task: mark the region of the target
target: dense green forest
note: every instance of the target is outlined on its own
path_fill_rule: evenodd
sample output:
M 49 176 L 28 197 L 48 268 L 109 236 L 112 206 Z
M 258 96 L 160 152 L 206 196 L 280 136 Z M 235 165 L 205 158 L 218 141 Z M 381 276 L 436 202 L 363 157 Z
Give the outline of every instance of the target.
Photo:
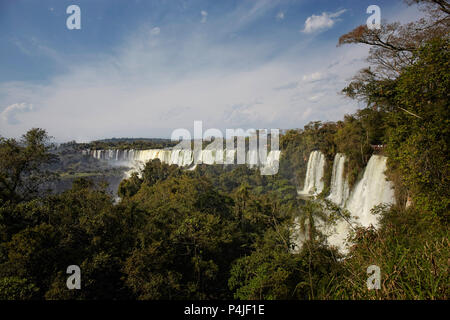
M 151 138 L 153 139 L 137 138 L 114 138 L 110 139 L 99 140 L 84 144 L 79 147 L 86 149 L 97 150 L 114 148 L 115 149 L 132 149 L 136 150 L 151 149 L 161 149 L 169 147 L 173 147 L 176 143 L 171 141 L 170 139 L 159 139 Z
M 84 177 L 74 177 L 71 189 L 56 193 L 44 193 L 41 186 L 66 167 L 81 166 L 79 160 L 57 154 L 44 129 L 30 129 L 20 140 L 0 138 L 0 299 L 448 299 L 450 279 L 448 270 L 450 263 L 448 232 L 450 176 L 449 149 L 449 101 L 450 83 L 449 20 L 450 8 L 445 1 L 416 1 L 428 16 L 422 20 L 404 25 L 383 23 L 381 30 L 369 30 L 364 25 L 339 38 L 339 45 L 364 44 L 370 46 L 369 67 L 358 73 L 342 92 L 351 99 L 359 99 L 367 106 L 337 122 L 313 122 L 300 129 L 288 131 L 280 137 L 281 160 L 279 173 L 274 176 L 261 176 L 259 171 L 245 166 L 199 166 L 191 172 L 155 160 L 147 163 L 142 171 L 121 182 L 117 192 L 121 199 L 117 204 L 105 185 Z M 346 173 L 352 186 L 357 182 L 371 155 L 377 151 L 388 157 L 388 176 L 395 186 L 397 204 L 390 207 L 380 206 L 373 210 L 380 220 L 379 229 L 358 227 L 350 235 L 351 246 L 345 256 L 329 244 L 317 225 L 320 220 L 333 223 L 334 215 L 319 202 L 299 199 L 296 190 L 302 188 L 309 153 L 320 149 L 326 157 L 325 189 L 319 197 L 324 198 L 329 192 L 332 162 L 337 152 L 347 155 Z M 82 290 L 68 290 L 66 268 L 74 264 L 80 266 L 82 273 Z M 366 270 L 372 264 L 381 268 L 381 290 L 368 290 Z M 307 236 L 300 249 L 296 244 L 293 226 L 297 222 Z M 114 145 L 114 141 L 96 143 L 95 148 Z M 382 150 L 374 151 L 373 145 L 383 145 Z M 165 141 L 155 141 L 163 147 L 168 146 Z M 95 162 L 79 171 L 97 166 Z M 78 146 L 66 147 L 79 152 Z

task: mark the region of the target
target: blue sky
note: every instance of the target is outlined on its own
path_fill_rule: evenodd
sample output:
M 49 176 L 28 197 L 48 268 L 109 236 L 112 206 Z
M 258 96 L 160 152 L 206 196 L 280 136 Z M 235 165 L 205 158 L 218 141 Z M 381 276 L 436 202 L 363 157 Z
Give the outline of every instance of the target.
M 31 127 L 43 127 L 58 141 L 73 139 L 81 141 L 110 137 L 168 137 L 175 128 L 192 129 L 194 120 L 202 120 L 204 128 L 299 128 L 311 120 L 334 121 L 357 109 L 357 104 L 338 94 L 355 72 L 366 64 L 367 48 L 360 46 L 335 47 L 339 36 L 364 23 L 368 17 L 365 9 L 372 4 L 380 5 L 382 18 L 390 22 L 415 20 L 419 14 L 416 8 L 406 6 L 402 1 L 310 0 L 204 0 L 192 1 L 170 0 L 88 0 L 84 1 L 46 0 L 0 0 L 0 136 L 18 137 Z M 73 3 L 81 7 L 81 30 L 68 30 L 66 26 L 66 8 Z

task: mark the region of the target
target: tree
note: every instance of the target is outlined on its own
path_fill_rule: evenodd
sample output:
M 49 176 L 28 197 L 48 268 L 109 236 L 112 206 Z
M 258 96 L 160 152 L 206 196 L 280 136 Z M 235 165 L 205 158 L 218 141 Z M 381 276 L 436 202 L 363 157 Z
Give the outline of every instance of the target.
M 0 199 L 4 201 L 8 201 L 18 202 L 24 200 L 33 198 L 38 193 L 40 184 L 48 178 L 48 173 L 43 170 L 43 165 L 53 163 L 57 158 L 49 151 L 54 147 L 49 142 L 50 138 L 44 129 L 30 129 L 20 140 L 0 138 Z
M 157 181 L 152 186 L 144 183 L 137 194 L 129 199 L 129 204 L 135 203 L 140 211 L 145 212 L 145 220 L 138 231 L 138 241 L 136 247 L 124 264 L 127 285 L 139 299 L 201 299 L 227 297 L 226 283 L 228 271 L 227 266 L 240 251 L 231 250 L 236 232 L 230 205 L 230 199 L 217 193 L 207 180 L 183 175 Z
M 376 74 L 371 73 L 371 76 L 375 76 L 377 80 L 385 80 L 394 79 L 399 76 L 404 68 L 412 65 L 416 60 L 415 52 L 427 42 L 436 37 L 444 37 L 448 34 L 448 30 L 450 26 L 450 19 L 448 10 L 450 6 L 446 0 L 407 0 L 409 4 L 416 3 L 425 4 L 426 17 L 414 22 L 403 25 L 399 23 L 382 24 L 380 29 L 370 29 L 365 25 L 361 25 L 350 32 L 340 37 L 338 45 L 357 43 L 358 44 L 365 44 L 370 46 L 370 51 L 368 59 L 369 63 L 374 66 Z M 355 78 L 353 85 L 365 80 L 360 76 Z
M 286 249 L 282 240 L 274 230 L 270 230 L 265 234 L 264 238 L 255 245 L 255 250 L 249 255 L 236 260 L 232 265 L 230 277 L 228 283 L 229 288 L 234 292 L 234 299 L 250 300 L 275 299 L 279 300 L 296 299 L 296 286 L 301 280 L 301 275 L 298 269 L 299 260 L 298 257 L 292 254 Z M 286 227 L 283 233 L 288 237 L 288 230 Z
M 380 217 L 380 226 L 378 230 L 372 227 L 366 228 L 360 227 L 350 236 L 350 240 L 353 244 L 347 257 L 342 263 L 337 277 L 332 281 L 324 298 L 329 299 L 373 299 L 406 300 L 418 299 L 422 300 L 435 299 L 447 300 L 449 279 L 448 268 L 449 251 L 448 246 L 448 227 L 423 218 L 423 213 L 415 209 L 404 210 L 399 208 L 389 209 L 381 207 L 375 211 Z M 375 265 L 381 268 L 381 290 L 368 290 L 366 283 L 368 275 L 366 271 L 369 265 Z
M 428 1 L 409 1 L 423 5 L 428 14 L 426 19 L 405 25 L 396 24 L 386 25 L 380 30 L 369 30 L 364 27 L 360 27 L 341 37 L 339 44 L 354 43 L 364 43 L 371 46 L 370 60 L 375 69 L 364 69 L 343 91 L 347 96 L 365 101 L 368 107 L 376 109 L 383 113 L 386 147 L 384 151 L 388 158 L 389 175 L 396 185 L 397 201 L 404 205 L 408 199 L 425 212 L 445 218 L 448 212 L 449 168 L 448 144 L 449 138 L 448 124 L 449 114 L 448 93 L 450 89 L 449 74 L 449 46 L 448 31 L 450 27 L 449 2 L 437 0 Z M 388 70 L 395 71 L 387 74 Z
M 401 176 L 398 186 L 403 188 L 409 195 L 415 204 L 426 212 L 435 214 L 442 217 L 447 216 L 449 203 L 450 175 L 448 144 L 450 140 L 449 125 L 450 112 L 448 94 L 450 88 L 449 59 L 450 61 L 449 39 L 436 39 L 426 44 L 417 54 L 417 63 L 407 69 L 396 81 L 391 98 L 392 103 L 417 115 L 417 117 L 407 116 L 400 112 L 390 112 L 387 119 L 389 124 L 388 131 L 387 147 L 386 151 L 389 156 L 388 164 L 391 169 L 393 175 L 397 174 Z
M 28 300 L 35 299 L 37 295 L 38 289 L 34 284 L 29 282 L 27 279 L 23 279 L 16 277 L 5 277 L 0 279 L 0 300 Z
M 122 198 L 122 199 L 131 197 L 136 194 L 139 190 L 141 186 L 143 180 L 139 178 L 139 174 L 137 172 L 133 172 L 129 178 L 121 181 L 118 190 L 118 196 Z
M 300 207 L 300 213 L 296 220 L 296 225 L 298 225 L 300 233 L 305 237 L 305 239 L 302 244 L 303 250 L 308 250 L 308 261 L 307 265 L 308 269 L 308 275 L 310 294 L 310 298 L 314 298 L 315 295 L 314 290 L 312 266 L 313 262 L 313 252 L 323 241 L 323 236 L 319 229 L 320 225 L 324 226 L 327 222 L 327 216 L 323 209 L 322 205 L 318 202 L 307 200 L 305 204 Z
M 324 212 L 323 208 L 320 203 L 311 200 L 307 200 L 304 205 L 299 207 L 300 212 L 297 221 L 297 223 L 302 234 L 306 235 L 306 238 L 308 241 L 315 242 L 320 238 L 320 233 L 318 229 L 318 226 L 327 222 L 327 216 Z

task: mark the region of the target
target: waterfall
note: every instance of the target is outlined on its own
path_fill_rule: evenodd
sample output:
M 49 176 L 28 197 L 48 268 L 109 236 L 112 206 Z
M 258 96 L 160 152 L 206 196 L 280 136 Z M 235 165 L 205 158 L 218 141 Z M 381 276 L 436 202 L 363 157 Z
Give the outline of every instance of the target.
M 171 151 L 169 150 L 159 150 L 158 153 L 158 158 L 162 163 L 166 163 L 168 164 L 170 163 L 171 155 Z
M 377 217 L 371 214 L 371 209 L 380 204 L 395 204 L 393 185 L 391 182 L 386 180 L 385 171 L 387 158 L 379 155 L 373 155 L 370 159 L 364 171 L 363 177 L 354 187 L 344 207 L 350 212 L 352 217 L 356 219 L 356 223 L 365 227 L 372 225 L 378 228 Z M 343 253 L 347 252 L 345 245 L 345 241 L 351 228 L 348 222 L 340 220 L 334 228 L 328 229 L 328 242 L 332 245 L 336 245 Z M 337 187 L 335 194 L 330 194 L 329 198 L 333 197 L 332 201 L 337 200 L 341 200 L 341 207 L 345 202 L 345 196 L 340 198 L 336 195 L 340 194 L 338 190 L 340 188 L 346 192 L 344 187 L 340 183 L 336 182 Z M 334 167 L 339 171 L 340 162 L 344 162 L 341 157 L 335 159 Z M 344 184 L 348 183 L 344 180 Z
M 183 161 L 182 155 L 181 157 L 180 154 L 182 150 L 178 149 L 174 150 L 173 150 L 171 154 L 170 163 L 169 163 L 170 165 L 174 164 L 180 166 L 182 165 Z
M 259 163 L 258 150 L 249 150 L 248 152 L 247 150 L 247 155 L 246 159 L 247 163 L 251 168 L 257 166 Z
M 392 182 L 387 180 L 385 175 L 387 158 L 379 155 L 373 155 L 370 159 L 364 171 L 363 176 L 356 184 L 350 192 L 348 181 L 344 175 L 344 171 L 346 159 L 345 155 L 337 153 L 335 157 L 333 165 L 332 177 L 328 199 L 339 206 L 348 210 L 351 215 L 352 222 L 365 227 L 372 225 L 378 228 L 377 217 L 371 214 L 371 209 L 380 204 L 395 204 L 394 191 Z M 341 219 L 334 226 L 326 225 L 318 226 L 327 236 L 327 240 L 330 245 L 337 246 L 342 253 L 347 253 L 346 240 L 351 229 L 349 222 Z M 323 176 L 323 166 L 320 154 L 315 150 L 310 156 L 308 163 L 307 174 L 305 180 L 305 187 L 301 194 L 310 194 L 311 190 L 318 186 L 318 178 Z M 296 238 L 300 245 L 304 236 L 298 234 L 298 230 Z M 318 192 L 323 189 L 317 188 Z
M 138 170 L 147 162 L 151 160 L 158 159 L 163 163 L 193 169 L 194 155 L 196 158 L 196 163 L 201 163 L 209 165 L 225 164 L 234 164 L 236 159 L 236 150 L 230 150 L 210 149 L 206 148 L 196 155 L 191 150 L 183 149 L 174 149 L 170 150 L 162 149 L 136 150 L 131 149 L 127 150 L 110 149 L 106 150 L 82 150 L 83 155 L 89 155 L 97 159 L 119 164 L 123 163 L 134 170 Z M 266 161 L 260 163 L 257 151 L 248 151 L 246 155 L 247 165 L 253 167 L 260 166 L 262 175 L 277 174 L 279 166 L 280 151 L 269 151 Z
M 236 150 L 225 150 L 225 160 L 224 158 L 225 164 L 234 164 L 235 162 L 236 154 Z
M 339 206 L 344 207 L 347 200 L 349 196 L 349 188 L 348 181 L 344 175 L 344 172 L 346 159 L 345 155 L 340 153 L 336 153 L 333 164 L 332 177 L 330 187 L 330 195 L 326 198 L 334 203 Z
M 395 202 L 394 191 L 392 182 L 386 180 L 385 172 L 387 168 L 386 164 L 387 158 L 383 156 L 376 155 L 372 155 L 364 172 L 363 178 L 357 183 L 348 200 L 346 207 L 352 215 L 358 217 L 360 224 L 367 227 L 371 224 L 376 227 L 377 225 L 376 217 L 371 214 L 371 209 L 380 204 L 394 204 Z
M 202 156 L 202 163 L 204 164 L 211 165 L 215 164 L 215 150 L 202 150 L 201 154 Z
M 263 165 L 261 169 L 261 174 L 264 175 L 272 175 L 277 173 L 279 168 L 279 161 L 281 153 L 280 151 L 270 151 L 268 154 L 266 161 Z
M 318 151 L 313 151 L 310 155 L 307 166 L 307 170 L 305 180 L 304 189 L 298 193 L 304 195 L 315 195 L 320 194 L 323 190 L 324 186 L 323 177 L 324 175 L 325 157 L 322 152 Z

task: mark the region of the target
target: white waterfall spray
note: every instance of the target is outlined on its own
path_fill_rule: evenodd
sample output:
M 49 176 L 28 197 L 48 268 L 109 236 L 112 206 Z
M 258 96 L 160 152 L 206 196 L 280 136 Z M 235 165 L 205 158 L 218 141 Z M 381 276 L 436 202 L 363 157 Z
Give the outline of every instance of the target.
M 339 206 L 344 207 L 347 200 L 349 196 L 350 191 L 349 187 L 348 180 L 344 175 L 345 165 L 346 159 L 345 155 L 340 153 L 336 153 L 333 164 L 332 177 L 330 187 L 330 195 L 326 198 L 334 203 Z
M 85 155 L 89 155 L 97 159 L 124 165 L 133 168 L 127 173 L 128 177 L 133 171 L 137 171 L 142 168 L 145 163 L 151 160 L 159 159 L 162 162 L 171 165 L 175 165 L 193 170 L 196 166 L 194 163 L 194 154 L 191 150 L 181 149 L 171 149 L 173 150 L 164 149 L 134 150 L 132 149 L 128 150 L 110 149 L 108 150 L 85 150 L 81 153 Z M 258 153 L 253 151 L 248 151 L 246 156 L 249 167 L 255 167 L 259 166 L 263 175 L 277 174 L 279 165 L 280 151 L 270 151 L 267 156 L 264 162 L 259 159 Z M 201 163 L 211 165 L 229 163 L 234 163 L 236 155 L 236 150 L 219 150 L 206 148 L 197 155 L 195 163 Z
M 330 195 L 326 198 L 340 207 L 349 211 L 351 215 L 351 222 L 366 227 L 372 225 L 378 228 L 377 217 L 370 212 L 376 206 L 382 204 L 390 205 L 395 203 L 394 191 L 392 182 L 388 181 L 385 174 L 387 158 L 383 156 L 373 155 L 370 159 L 364 171 L 363 176 L 350 191 L 347 177 L 344 174 L 346 156 L 338 153 L 335 157 L 333 165 L 332 177 L 330 187 Z M 308 163 L 304 189 L 298 194 L 309 195 L 319 194 L 323 189 L 323 181 L 324 155 L 317 151 L 313 151 L 310 155 Z M 352 227 L 347 220 L 341 219 L 333 226 L 318 226 L 327 236 L 328 243 L 338 247 L 342 253 L 346 253 L 347 249 L 345 245 L 349 233 Z M 296 238 L 300 245 L 304 241 L 304 236 L 298 234 L 298 229 L 296 232 Z
M 373 155 L 370 159 L 364 172 L 363 178 L 356 184 L 354 189 L 351 194 L 346 206 L 352 215 L 358 217 L 360 224 L 366 227 L 372 224 L 376 227 L 377 225 L 376 217 L 370 213 L 372 208 L 380 204 L 386 204 L 390 205 L 395 203 L 393 184 L 386 179 L 385 172 L 387 168 L 386 164 L 387 158 L 383 156 Z
M 378 227 L 377 217 L 370 212 L 376 206 L 382 204 L 390 205 L 395 203 L 394 191 L 392 182 L 388 181 L 385 174 L 387 158 L 383 156 L 373 155 L 370 159 L 364 171 L 363 177 L 354 187 L 347 201 L 348 194 L 345 188 L 346 182 L 348 187 L 347 179 L 343 179 L 344 182 L 336 182 L 335 192 L 329 195 L 330 200 L 341 206 L 348 210 L 353 218 L 355 218 L 357 224 L 366 227 L 371 225 Z M 342 252 L 346 252 L 345 241 L 351 229 L 351 227 L 347 221 L 340 220 L 332 230 L 328 229 L 328 242 L 332 245 L 337 246 Z M 339 167 L 343 163 L 342 156 L 335 159 L 335 164 L 337 175 L 340 170 Z
M 299 192 L 299 194 L 304 195 L 315 195 L 319 194 L 323 191 L 324 185 L 324 181 L 323 181 L 325 162 L 325 157 L 322 152 L 318 151 L 313 151 L 310 155 L 307 166 L 307 170 L 306 174 L 304 187 L 302 191 Z

